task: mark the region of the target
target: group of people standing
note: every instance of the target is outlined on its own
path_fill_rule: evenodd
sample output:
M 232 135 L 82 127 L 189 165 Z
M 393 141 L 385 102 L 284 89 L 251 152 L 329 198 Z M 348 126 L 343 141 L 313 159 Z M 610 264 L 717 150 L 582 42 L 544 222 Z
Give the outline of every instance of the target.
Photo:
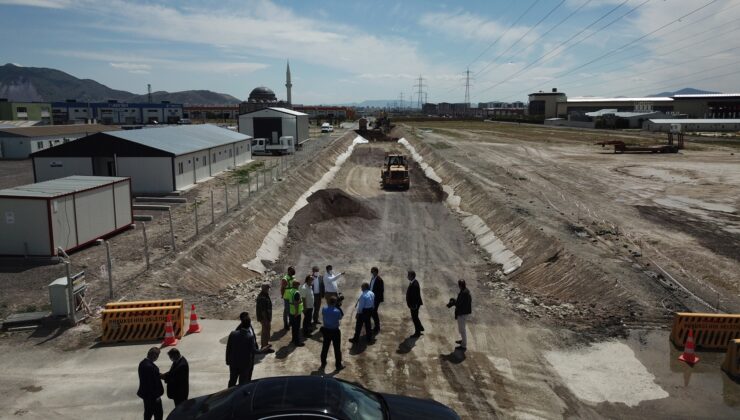
M 306 276 L 302 285 L 295 277 L 296 273 L 294 267 L 289 267 L 280 282 L 280 295 L 283 300 L 283 317 L 284 330 L 291 330 L 291 343 L 298 348 L 304 346 L 303 342 L 319 324 L 323 340 L 320 358 L 322 371 L 326 367 L 329 348 L 333 347 L 336 372 L 344 368 L 342 361 L 340 323 L 344 316 L 342 305 L 344 298 L 339 291 L 338 282 L 344 273 L 335 274 L 332 266 L 328 265 L 322 276 L 317 266 L 312 267 L 311 274 Z M 245 311 L 240 314 L 240 324 L 229 335 L 226 348 L 226 362 L 230 371 L 228 387 L 244 384 L 251 381 L 256 354 L 274 352 L 270 344 L 272 316 L 272 303 L 269 283 L 264 283 L 256 300 L 256 316 L 261 328 L 258 344 L 249 314 Z M 155 363 L 160 353 L 160 349 L 153 346 L 139 366 L 140 385 L 137 395 L 144 400 L 145 419 L 162 419 L 162 408 L 161 397 L 164 393 L 162 379 L 167 385 L 167 396 L 173 400 L 176 406 L 188 399 L 189 367 L 185 359 L 175 347 L 167 352 L 173 364 L 167 373 L 161 374 Z M 370 280 L 361 284 L 361 293 L 353 309 L 355 320 L 354 335 L 348 341 L 354 345 L 360 343 L 362 328 L 366 329 L 364 340 L 369 344 L 374 344 L 376 335 L 381 331 L 379 309 L 384 300 L 385 285 L 377 267 L 371 267 Z M 466 322 L 472 311 L 472 298 L 464 280 L 458 280 L 459 292 L 456 298 L 450 298 L 447 308 L 455 307 L 455 314 L 461 338 L 457 343 L 456 350 L 466 351 L 467 345 Z M 419 312 L 423 302 L 420 284 L 414 271 L 407 271 L 408 283 L 406 299 L 414 328 L 413 339 L 423 335 L 424 327 L 419 317 Z M 322 299 L 327 304 L 322 308 Z

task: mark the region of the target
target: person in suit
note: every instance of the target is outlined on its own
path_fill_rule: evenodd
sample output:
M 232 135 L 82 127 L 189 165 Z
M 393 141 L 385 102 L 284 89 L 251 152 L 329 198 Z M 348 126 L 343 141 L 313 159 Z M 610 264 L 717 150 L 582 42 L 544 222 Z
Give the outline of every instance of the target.
M 189 389 L 189 366 L 187 361 L 180 353 L 178 349 L 174 348 L 168 351 L 168 355 L 172 363 L 169 371 L 161 375 L 162 378 L 167 385 L 167 397 L 174 401 L 176 407 L 188 399 Z
M 456 350 L 466 351 L 467 341 L 466 326 L 466 322 L 469 316 L 472 312 L 472 298 L 469 290 L 467 289 L 465 280 L 459 279 L 458 284 L 460 290 L 458 294 L 457 298 L 451 298 L 447 306 L 450 307 L 455 307 L 455 318 L 458 324 L 458 328 L 461 336 L 460 340 L 456 341 L 459 345 Z
M 258 350 L 255 336 L 251 326 L 251 321 L 247 312 L 240 313 L 240 323 L 236 330 L 231 332 L 228 339 L 226 349 L 226 363 L 229 367 L 230 375 L 228 387 L 232 387 L 236 385 L 237 381 L 241 385 L 251 381 L 254 365 L 254 360 L 255 354 Z
M 141 361 L 138 367 L 139 385 L 137 396 L 143 400 L 144 404 L 144 419 L 149 420 L 153 418 L 159 420 L 163 420 L 163 411 L 161 397 L 164 393 L 164 389 L 160 377 L 160 370 L 154 362 L 158 359 L 160 352 L 158 347 L 153 347 L 148 350 L 147 357 Z
M 412 320 L 414 325 L 415 331 L 411 337 L 417 338 L 421 336 L 424 330 L 424 328 L 419 318 L 419 309 L 423 304 L 419 282 L 417 281 L 415 271 L 408 271 L 407 278 L 410 282 L 406 294 L 406 301 L 411 313 Z
M 270 285 L 269 283 L 262 283 L 261 290 L 256 299 L 256 307 L 257 319 L 261 326 L 261 334 L 260 338 L 261 352 L 266 353 L 271 352 L 269 341 L 271 328 L 272 314 L 272 302 L 269 295 Z
M 374 326 L 372 329 L 374 336 L 380 332 L 379 309 L 380 304 L 384 301 L 384 283 L 382 277 L 379 276 L 379 271 L 377 267 L 372 267 L 371 272 L 370 289 L 374 295 L 374 307 L 371 316 Z

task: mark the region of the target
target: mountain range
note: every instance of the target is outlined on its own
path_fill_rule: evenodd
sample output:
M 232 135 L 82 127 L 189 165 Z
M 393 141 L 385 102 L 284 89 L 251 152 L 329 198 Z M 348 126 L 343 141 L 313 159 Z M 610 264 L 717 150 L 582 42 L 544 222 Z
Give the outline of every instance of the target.
M 669 97 L 675 95 L 701 94 L 716 94 L 722 92 L 707 91 L 689 87 L 674 91 L 668 91 L 650 95 L 647 97 Z
M 42 101 L 49 102 L 70 100 L 74 99 L 80 102 L 105 102 L 111 100 L 133 103 L 138 102 L 148 102 L 147 94 L 136 94 L 126 91 L 113 89 L 90 79 L 80 79 L 62 71 L 49 68 L 23 67 L 8 63 L 0 67 L 0 98 L 6 98 L 11 101 Z M 189 90 L 177 92 L 170 92 L 162 91 L 152 92 L 152 102 L 168 101 L 173 103 L 192 104 L 235 104 L 241 102 L 238 98 L 225 94 L 204 90 Z

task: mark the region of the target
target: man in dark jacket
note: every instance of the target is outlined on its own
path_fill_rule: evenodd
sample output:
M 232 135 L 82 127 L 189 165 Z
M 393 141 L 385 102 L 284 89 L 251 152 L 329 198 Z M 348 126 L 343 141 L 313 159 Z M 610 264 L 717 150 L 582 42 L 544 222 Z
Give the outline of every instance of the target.
M 178 349 L 174 348 L 168 351 L 168 355 L 172 363 L 170 370 L 166 373 L 162 374 L 162 378 L 167 384 L 167 396 L 174 401 L 176 407 L 188 399 L 189 389 L 189 366 L 187 361 L 180 353 Z
M 268 347 L 270 346 L 269 341 L 271 329 L 272 313 L 272 302 L 269 295 L 270 283 L 264 283 L 256 300 L 256 309 L 257 319 L 261 326 L 261 334 L 260 341 L 261 351 L 265 352 L 269 352 Z
M 153 347 L 148 350 L 147 357 L 141 361 L 138 367 L 139 382 L 140 382 L 137 394 L 144 402 L 144 419 L 149 420 L 153 417 L 156 420 L 162 420 L 163 416 L 163 411 L 161 397 L 164 393 L 163 386 L 161 382 L 159 369 L 154 362 L 158 359 L 160 352 L 158 347 Z
M 378 310 L 380 305 L 384 300 L 384 283 L 382 277 L 379 276 L 379 271 L 377 267 L 372 267 L 371 272 L 370 289 L 374 295 L 374 307 L 371 316 L 374 326 L 372 330 L 374 335 L 380 333 L 380 326 Z
M 462 339 L 455 342 L 459 344 L 455 349 L 457 350 L 466 351 L 467 342 L 466 327 L 466 322 L 469 316 L 472 312 L 472 298 L 470 293 L 466 286 L 465 280 L 459 279 L 458 284 L 460 290 L 456 299 L 455 298 L 451 298 L 447 306 L 450 307 L 455 307 L 455 318 L 458 324 L 458 328 Z
M 410 283 L 406 293 L 406 301 L 411 313 L 412 320 L 414 324 L 415 332 L 411 337 L 419 338 L 424 330 L 424 328 L 419 318 L 419 308 L 423 305 L 419 283 L 416 277 L 415 271 L 408 271 L 407 278 Z
M 240 314 L 240 323 L 236 330 L 231 332 L 228 339 L 226 349 L 226 363 L 229 367 L 230 375 L 228 387 L 232 387 L 236 385 L 238 378 L 239 386 L 251 381 L 254 365 L 254 357 L 257 350 L 257 343 L 251 327 L 251 321 L 247 311 Z

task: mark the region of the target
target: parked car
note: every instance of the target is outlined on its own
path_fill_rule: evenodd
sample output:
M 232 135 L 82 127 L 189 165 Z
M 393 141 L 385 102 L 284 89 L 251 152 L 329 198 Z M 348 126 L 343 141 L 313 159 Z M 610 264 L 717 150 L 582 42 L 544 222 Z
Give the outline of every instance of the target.
M 324 133 L 329 132 L 333 132 L 333 127 L 330 123 L 326 122 L 321 125 L 321 132 Z
M 216 393 L 191 399 L 181 404 L 168 416 L 167 420 L 255 420 L 284 418 L 354 420 L 459 420 L 460 418 L 452 409 L 436 401 L 374 392 L 356 384 L 331 377 L 311 376 L 284 376 L 258 379 L 237 387 L 233 387 Z

